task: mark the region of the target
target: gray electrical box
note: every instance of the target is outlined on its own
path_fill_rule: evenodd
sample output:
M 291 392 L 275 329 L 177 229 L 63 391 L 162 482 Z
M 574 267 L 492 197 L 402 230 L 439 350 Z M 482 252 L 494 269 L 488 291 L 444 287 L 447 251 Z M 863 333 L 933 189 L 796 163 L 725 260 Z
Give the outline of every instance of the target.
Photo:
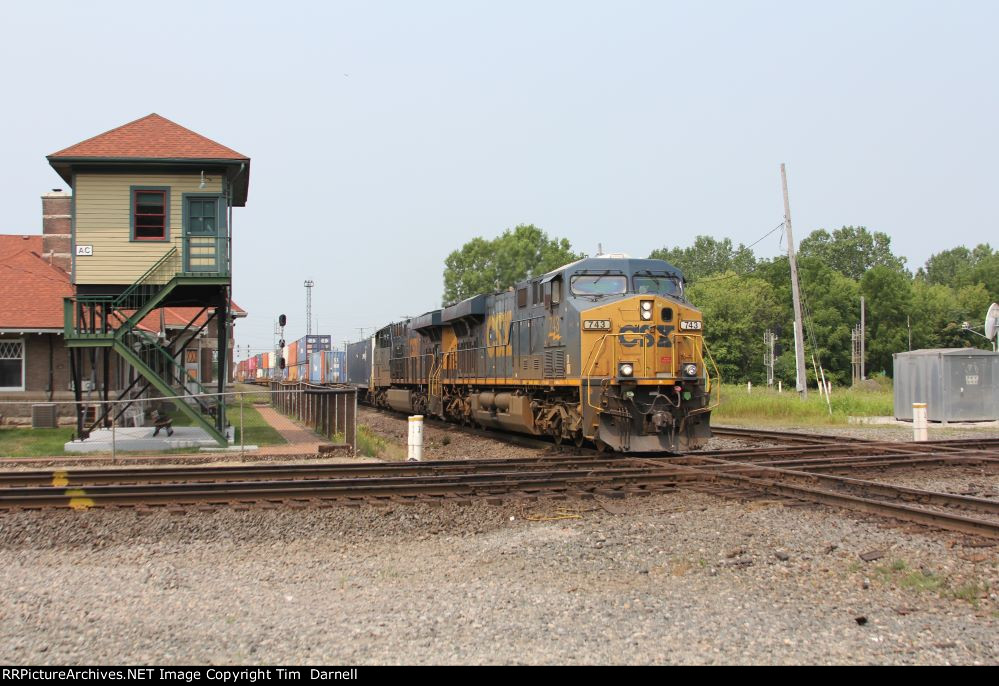
M 999 353 L 971 348 L 929 349 L 894 354 L 894 410 L 896 419 L 912 421 L 912 403 L 927 402 L 928 420 L 940 422 L 986 421 L 999 420 Z
M 45 404 L 34 404 L 31 406 L 32 428 L 57 428 L 57 408 L 56 404 L 43 403 Z

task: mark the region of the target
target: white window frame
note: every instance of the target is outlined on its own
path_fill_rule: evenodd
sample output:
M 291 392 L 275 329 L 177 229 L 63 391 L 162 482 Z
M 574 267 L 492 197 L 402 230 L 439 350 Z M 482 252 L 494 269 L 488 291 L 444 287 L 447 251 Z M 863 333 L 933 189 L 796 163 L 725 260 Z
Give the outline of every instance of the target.
M 21 392 L 25 391 L 26 387 L 26 339 L 22 338 L 18 339 L 6 338 L 0 338 L 0 343 L 8 343 L 19 342 L 21 346 L 21 360 L 22 364 L 21 375 L 21 385 L 12 387 L 8 386 L 0 386 L 0 392 Z

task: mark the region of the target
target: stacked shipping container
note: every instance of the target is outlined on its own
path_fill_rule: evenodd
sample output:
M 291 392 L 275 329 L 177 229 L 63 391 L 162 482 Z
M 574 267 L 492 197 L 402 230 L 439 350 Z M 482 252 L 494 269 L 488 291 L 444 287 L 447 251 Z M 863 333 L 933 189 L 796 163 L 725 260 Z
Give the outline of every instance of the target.
M 345 353 L 341 351 L 332 351 L 320 350 L 309 354 L 308 375 L 308 382 L 316 384 L 333 384 L 345 382 L 344 367 Z
M 328 335 L 310 335 L 288 344 L 280 351 L 285 360 L 285 369 L 274 371 L 274 353 L 260 353 L 237 364 L 236 377 L 246 381 L 258 380 L 266 380 L 276 373 L 277 377 L 288 381 L 298 381 L 316 383 L 341 383 L 345 382 L 344 367 L 344 352 L 332 352 L 332 338 Z M 310 359 L 316 370 L 310 369 Z

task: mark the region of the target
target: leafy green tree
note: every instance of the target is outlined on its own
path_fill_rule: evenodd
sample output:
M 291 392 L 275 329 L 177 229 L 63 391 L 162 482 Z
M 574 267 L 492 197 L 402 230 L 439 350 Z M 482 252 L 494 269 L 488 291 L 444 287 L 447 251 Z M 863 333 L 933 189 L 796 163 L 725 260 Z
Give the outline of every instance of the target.
M 726 272 L 711 280 L 706 279 L 692 285 L 688 291 L 689 298 L 702 310 L 705 322 L 705 340 L 725 382 L 743 382 L 749 379 L 757 383 L 765 378 L 762 362 L 763 348 L 763 333 L 780 314 L 780 307 L 769 284 L 762 279 L 751 277 L 740 277 L 734 272 Z
M 662 259 L 679 268 L 688 282 L 693 283 L 702 278 L 730 271 L 740 274 L 750 273 L 756 265 L 756 259 L 752 251 L 740 243 L 738 247 L 734 247 L 730 238 L 719 240 L 706 236 L 697 236 L 692 246 L 685 248 L 676 247 L 669 249 L 665 247 L 651 251 L 649 259 Z
M 987 291 L 992 301 L 999 301 L 999 251 L 993 251 L 988 244 L 977 246 L 972 253 L 973 264 L 971 284 L 982 284 Z
M 815 383 L 814 372 L 810 357 L 814 351 L 825 372 L 826 379 L 838 384 L 848 383 L 851 378 L 852 329 L 859 320 L 859 284 L 828 265 L 821 258 L 799 257 L 799 275 L 807 325 L 804 330 L 806 349 L 806 364 L 809 383 Z M 769 284 L 781 310 L 772 325 L 779 338 L 778 348 L 783 351 L 778 357 L 775 375 L 787 384 L 793 384 L 796 376 L 794 350 L 793 310 L 789 263 L 787 257 L 781 256 L 770 260 L 761 260 L 758 264 L 755 274 Z
M 806 348 L 810 354 L 814 353 L 824 369 L 826 378 L 838 384 L 849 383 L 851 379 L 852 329 L 859 317 L 859 284 L 816 258 L 803 257 L 799 262 L 799 271 L 803 300 L 806 311 Z
M 961 246 L 932 255 L 927 261 L 926 266 L 918 271 L 917 278 L 932 284 L 944 285 L 956 288 L 976 284 L 983 284 L 994 299 L 999 296 L 999 251 L 993 250 L 989 244 L 980 244 L 973 249 Z
M 905 258 L 894 255 L 891 250 L 891 238 L 883 232 L 871 232 L 865 227 L 845 226 L 830 233 L 823 229 L 814 231 L 800 242 L 799 253 L 800 257 L 816 257 L 844 275 L 855 280 L 860 280 L 868 270 L 876 266 L 883 266 L 900 272 L 905 270 Z
M 445 262 L 443 304 L 448 305 L 481 293 L 490 293 L 503 290 L 520 281 L 542 274 L 584 257 L 572 251 L 570 242 L 563 238 L 550 238 L 545 232 L 531 224 L 508 229 L 492 241 L 476 237 L 448 255 Z
M 990 301 L 989 294 L 983 284 L 968 285 L 956 288 L 940 284 L 931 284 L 918 278 L 912 285 L 912 303 L 910 319 L 913 349 L 946 347 L 988 347 L 987 342 L 963 330 L 962 325 L 966 320 L 976 328 L 981 328 L 981 321 Z
M 892 354 L 908 350 L 907 333 L 907 315 L 911 313 L 912 299 L 912 284 L 908 275 L 891 267 L 880 265 L 872 268 L 861 278 L 860 291 L 866 297 L 867 313 L 867 368 L 870 373 L 882 371 L 891 376 L 893 368 Z
M 928 259 L 924 268 L 920 268 L 916 276 L 930 284 L 949 286 L 957 286 L 966 281 L 971 276 L 970 272 L 974 266 L 972 262 L 972 251 L 962 245 L 933 255 Z

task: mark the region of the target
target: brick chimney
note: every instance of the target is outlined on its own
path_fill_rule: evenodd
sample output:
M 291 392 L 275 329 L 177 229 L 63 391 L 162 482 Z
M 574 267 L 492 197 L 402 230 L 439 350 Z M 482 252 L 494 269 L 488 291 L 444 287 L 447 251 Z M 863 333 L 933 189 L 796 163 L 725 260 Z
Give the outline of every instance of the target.
M 60 189 L 54 189 L 42 196 L 43 257 L 51 263 L 69 273 L 71 269 L 71 249 L 72 201 L 71 194 Z

